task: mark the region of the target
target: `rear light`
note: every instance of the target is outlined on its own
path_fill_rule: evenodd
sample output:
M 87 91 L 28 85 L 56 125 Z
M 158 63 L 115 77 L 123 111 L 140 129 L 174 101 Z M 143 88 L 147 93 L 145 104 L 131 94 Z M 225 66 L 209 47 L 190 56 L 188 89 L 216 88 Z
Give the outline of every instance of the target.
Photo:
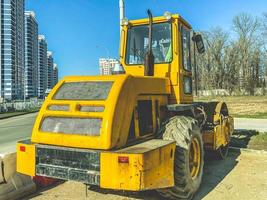
M 26 147 L 24 146 L 20 146 L 20 150 L 21 152 L 25 152 L 26 151 Z
M 118 159 L 118 163 L 129 163 L 129 157 L 125 156 L 119 156 Z

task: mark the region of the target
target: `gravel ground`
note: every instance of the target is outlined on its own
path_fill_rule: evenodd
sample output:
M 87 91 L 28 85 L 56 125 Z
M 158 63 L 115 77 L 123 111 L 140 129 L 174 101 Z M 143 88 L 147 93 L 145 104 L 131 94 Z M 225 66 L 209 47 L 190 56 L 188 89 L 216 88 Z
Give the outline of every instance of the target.
M 224 161 L 213 161 L 207 160 L 204 169 L 204 175 L 201 187 L 194 200 L 204 199 L 207 200 L 223 200 L 227 199 L 236 200 L 249 200 L 253 199 L 262 200 L 267 200 L 267 153 L 259 151 L 243 151 L 241 152 L 231 152 L 228 158 Z M 65 200 L 96 200 L 100 199 L 111 200 L 139 199 L 152 200 L 159 200 L 161 199 L 155 191 L 135 193 L 136 194 L 122 193 L 99 190 L 89 190 L 86 197 L 86 189 L 84 185 L 76 182 L 68 181 L 46 190 L 41 191 L 30 197 L 23 200 L 33 199 L 34 200 L 52 200 L 56 199 Z

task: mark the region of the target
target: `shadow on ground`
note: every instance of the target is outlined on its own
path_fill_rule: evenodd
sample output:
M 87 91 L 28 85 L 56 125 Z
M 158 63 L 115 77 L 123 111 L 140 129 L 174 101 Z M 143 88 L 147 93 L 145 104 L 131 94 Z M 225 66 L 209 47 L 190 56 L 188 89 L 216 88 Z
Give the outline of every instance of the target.
M 202 199 L 209 193 L 213 190 L 214 190 L 217 185 L 231 172 L 238 163 L 237 159 L 240 154 L 240 151 L 236 151 L 234 152 L 230 151 L 228 157 L 224 160 L 211 160 L 211 158 L 206 158 L 205 160 L 204 173 L 202 181 L 202 183 L 199 190 L 195 196 L 194 200 L 198 200 Z M 229 190 L 231 189 L 230 187 Z
M 238 151 L 234 152 L 229 152 L 229 156 L 224 160 L 212 160 L 212 158 L 205 158 L 204 172 L 203 177 L 202 183 L 199 190 L 196 195 L 195 194 L 194 200 L 198 200 L 202 199 L 218 185 L 232 170 L 237 164 L 238 163 L 237 158 L 240 154 L 240 153 L 241 152 Z M 89 189 L 99 193 L 105 194 L 110 193 L 125 197 L 129 197 L 138 199 L 149 200 L 160 200 L 162 199 L 159 194 L 155 191 L 148 191 L 136 193 L 128 192 L 118 192 L 110 190 L 105 190 L 94 187 L 92 187 Z
M 249 143 L 253 136 L 259 135 L 259 132 L 255 130 L 238 129 L 236 130 L 235 130 L 231 138 L 230 146 L 234 147 L 243 148 L 247 148 L 249 144 Z

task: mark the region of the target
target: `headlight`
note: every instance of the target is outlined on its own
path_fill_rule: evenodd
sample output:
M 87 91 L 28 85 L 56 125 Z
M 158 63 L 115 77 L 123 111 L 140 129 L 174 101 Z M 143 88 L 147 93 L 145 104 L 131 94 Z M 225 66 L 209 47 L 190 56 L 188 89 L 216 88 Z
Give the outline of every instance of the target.
M 172 19 L 170 18 L 172 17 L 170 12 L 166 11 L 164 14 L 164 17 L 168 20 Z
M 127 26 L 129 24 L 129 20 L 127 18 L 123 18 L 122 21 L 122 25 L 126 25 Z
M 102 119 L 92 118 L 82 118 L 62 117 L 46 117 L 43 121 L 40 128 L 42 132 L 60 133 L 67 134 L 87 135 L 90 136 L 99 136 L 102 123 Z

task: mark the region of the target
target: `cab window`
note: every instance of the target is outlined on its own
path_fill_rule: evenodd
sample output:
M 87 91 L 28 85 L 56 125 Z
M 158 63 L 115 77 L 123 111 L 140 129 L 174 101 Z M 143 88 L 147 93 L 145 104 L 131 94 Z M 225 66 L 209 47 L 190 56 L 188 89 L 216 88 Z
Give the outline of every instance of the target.
M 148 50 L 148 40 L 149 42 L 148 33 L 149 30 L 148 25 L 142 25 L 138 26 L 133 26 L 128 29 L 127 45 L 126 54 L 126 64 L 131 65 L 144 64 L 144 59 L 145 55 Z M 152 43 L 152 49 L 154 57 L 154 61 L 157 65 L 157 63 L 168 63 L 172 61 L 172 52 L 171 29 L 171 23 L 168 22 L 164 23 L 153 24 Z
M 189 76 L 184 76 L 183 79 L 183 84 L 184 94 L 188 94 L 191 95 L 192 93 L 192 78 Z
M 182 42 L 182 46 L 183 68 L 187 71 L 191 71 L 191 61 L 190 44 L 190 30 L 189 30 L 184 27 L 183 26 L 181 30 Z

